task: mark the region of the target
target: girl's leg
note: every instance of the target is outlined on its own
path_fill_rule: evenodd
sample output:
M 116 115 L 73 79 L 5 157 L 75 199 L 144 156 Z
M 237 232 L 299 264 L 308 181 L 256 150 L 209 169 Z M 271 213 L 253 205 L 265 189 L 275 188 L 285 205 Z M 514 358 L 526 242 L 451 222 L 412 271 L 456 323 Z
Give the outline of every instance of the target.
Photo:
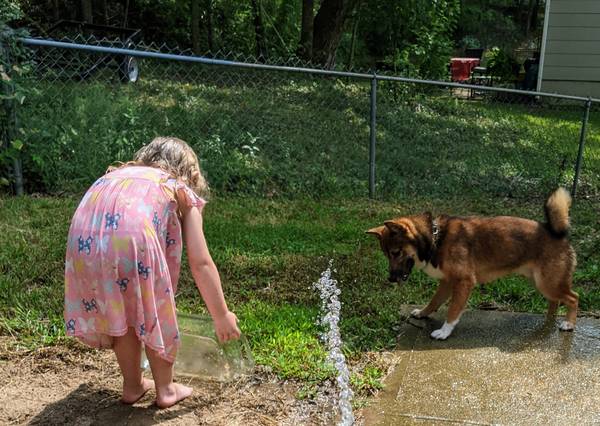
M 167 361 L 159 356 L 157 352 L 146 346 L 145 350 L 151 369 L 157 393 L 156 405 L 161 408 L 166 408 L 171 406 L 190 396 L 192 392 L 192 388 L 173 382 L 173 363 Z
M 123 336 L 113 338 L 113 349 L 116 355 L 121 371 L 123 378 L 123 391 L 121 400 L 123 403 L 132 404 L 138 400 L 150 389 L 154 387 L 154 381 L 142 377 L 141 362 L 141 344 L 133 328 L 129 328 L 127 333 Z

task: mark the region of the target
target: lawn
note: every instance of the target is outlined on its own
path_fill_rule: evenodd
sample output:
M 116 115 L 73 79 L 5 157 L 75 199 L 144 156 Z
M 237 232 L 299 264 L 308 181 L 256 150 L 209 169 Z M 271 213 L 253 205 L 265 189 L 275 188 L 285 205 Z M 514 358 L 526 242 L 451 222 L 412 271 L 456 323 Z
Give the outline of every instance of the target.
M 112 162 L 129 160 L 136 149 L 157 135 L 175 135 L 187 141 L 197 150 L 212 187 L 220 194 L 302 198 L 363 197 L 368 194 L 369 151 L 369 84 L 341 79 L 311 78 L 296 74 L 264 73 L 200 66 L 179 67 L 146 60 L 142 79 L 134 85 L 117 84 L 102 74 L 83 82 L 66 81 L 47 75 L 31 83 L 32 92 L 18 109 L 27 188 L 31 192 L 80 192 Z M 540 199 L 558 184 L 572 184 L 582 116 L 582 106 L 512 103 L 457 99 L 450 91 L 441 89 L 417 90 L 417 86 L 382 82 L 378 88 L 376 170 L 376 194 L 379 199 L 431 196 L 435 199 L 468 195 Z M 579 187 L 581 194 L 600 199 L 600 114 L 593 110 L 588 128 L 588 137 Z
M 16 336 L 15 344 L 30 349 L 63 342 L 62 304 L 65 239 L 79 194 L 114 161 L 128 161 L 135 150 L 156 135 L 175 135 L 188 141 L 198 153 L 215 194 L 205 210 L 206 237 L 223 279 L 226 296 L 251 342 L 256 360 L 283 378 L 298 379 L 310 386 L 332 376 L 316 323 L 321 302 L 312 286 L 332 259 L 341 294 L 344 349 L 352 362 L 371 352 L 394 349 L 397 328 L 402 322 L 400 304 L 425 304 L 435 290 L 435 281 L 417 272 L 403 285 L 387 283 L 387 265 L 374 239 L 363 232 L 391 217 L 425 210 L 452 214 L 517 215 L 542 220 L 544 197 L 558 185 L 571 185 L 579 135 L 582 108 L 566 105 L 513 104 L 458 100 L 447 90 L 418 91 L 412 86 L 382 83 L 378 92 L 376 173 L 376 200 L 368 200 L 369 118 L 368 84 L 351 81 L 190 66 L 185 68 L 145 60 L 141 80 L 134 85 L 121 85 L 101 74 L 83 82 L 64 81 L 46 74 L 31 82 L 32 89 L 18 111 L 27 191 L 36 195 L 18 198 L 0 196 L 0 231 L 4 236 L 0 251 L 0 334 Z M 592 112 L 578 195 L 572 210 L 572 240 L 578 255 L 575 283 L 582 312 L 600 312 L 600 224 L 598 220 L 600 188 L 600 113 Z M 506 310 L 543 312 L 547 305 L 531 284 L 518 277 L 508 277 L 473 293 L 469 303 L 472 308 L 493 302 Z M 181 277 L 177 305 L 184 312 L 203 312 L 204 306 L 187 271 Z M 353 377 L 354 388 L 367 391 L 380 387 L 381 369 L 367 362 Z
M 490 198 L 439 200 L 428 198 L 398 199 L 393 202 L 370 201 L 366 199 L 348 200 L 271 200 L 243 197 L 215 198 L 205 208 L 205 225 L 208 242 L 223 279 L 224 291 L 231 307 L 239 315 L 242 330 L 249 336 L 256 362 L 269 367 L 281 377 L 298 379 L 308 384 L 320 382 L 334 373 L 324 363 L 325 355 L 316 323 L 321 302 L 312 286 L 332 258 L 342 295 L 342 334 L 346 352 L 352 361 L 367 352 L 393 349 L 396 337 L 395 330 L 403 320 L 398 308 L 401 304 L 425 304 L 435 289 L 435 282 L 420 272 L 414 273 L 406 284 L 388 284 L 386 263 L 374 238 L 364 234 L 365 230 L 393 216 L 425 210 L 458 214 L 510 214 L 542 219 L 542 207 L 540 202 Z M 0 249 L 0 333 L 18 337 L 18 345 L 30 348 L 61 343 L 64 338 L 62 317 L 63 271 L 65 244 L 70 218 L 78 202 L 77 197 L 0 197 L 0 231 L 5 237 Z M 574 287 L 581 297 L 580 308 L 582 312 L 600 312 L 600 227 L 597 204 L 583 200 L 575 203 L 572 212 L 573 231 L 572 238 L 579 258 Z M 527 281 L 518 277 L 510 277 L 475 291 L 469 303 L 472 308 L 493 301 L 504 309 L 531 312 L 544 312 L 546 302 Z M 176 303 L 182 311 L 196 313 L 204 311 L 204 306 L 187 271 L 182 276 Z M 367 365 L 353 377 L 355 386 L 370 390 L 378 386 L 378 379 L 382 373 L 373 365 Z

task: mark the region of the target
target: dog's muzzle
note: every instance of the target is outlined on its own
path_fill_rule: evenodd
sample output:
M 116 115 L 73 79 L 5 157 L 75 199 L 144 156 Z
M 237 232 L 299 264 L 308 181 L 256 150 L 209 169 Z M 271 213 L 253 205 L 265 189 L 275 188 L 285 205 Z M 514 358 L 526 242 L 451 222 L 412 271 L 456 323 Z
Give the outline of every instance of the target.
M 415 262 L 412 258 L 408 258 L 401 269 L 391 270 L 388 278 L 389 282 L 396 282 L 400 283 L 402 281 L 407 281 L 408 277 L 409 277 Z

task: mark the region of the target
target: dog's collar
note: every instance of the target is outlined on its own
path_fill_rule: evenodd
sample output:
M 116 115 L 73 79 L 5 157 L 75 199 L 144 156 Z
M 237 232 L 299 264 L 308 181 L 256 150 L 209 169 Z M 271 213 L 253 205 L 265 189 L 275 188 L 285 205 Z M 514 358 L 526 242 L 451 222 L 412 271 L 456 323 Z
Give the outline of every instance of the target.
M 429 258 L 425 264 L 432 264 L 435 269 L 439 266 L 438 253 L 438 245 L 440 241 L 440 228 L 437 219 L 432 219 L 432 234 L 430 250 Z
M 437 219 L 433 219 L 432 224 L 432 247 L 436 247 L 438 238 L 439 236 L 439 231 L 440 233 L 439 227 L 437 221 Z

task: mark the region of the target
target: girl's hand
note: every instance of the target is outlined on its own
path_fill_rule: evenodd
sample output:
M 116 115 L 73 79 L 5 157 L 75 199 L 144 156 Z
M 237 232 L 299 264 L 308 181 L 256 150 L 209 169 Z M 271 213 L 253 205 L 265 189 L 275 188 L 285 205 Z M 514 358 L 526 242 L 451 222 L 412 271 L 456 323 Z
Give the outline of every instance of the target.
M 226 314 L 218 318 L 213 318 L 214 323 L 215 327 L 215 331 L 218 338 L 221 343 L 225 343 L 230 340 L 235 340 L 239 339 L 241 333 L 237 325 L 237 317 L 233 312 L 229 311 Z

